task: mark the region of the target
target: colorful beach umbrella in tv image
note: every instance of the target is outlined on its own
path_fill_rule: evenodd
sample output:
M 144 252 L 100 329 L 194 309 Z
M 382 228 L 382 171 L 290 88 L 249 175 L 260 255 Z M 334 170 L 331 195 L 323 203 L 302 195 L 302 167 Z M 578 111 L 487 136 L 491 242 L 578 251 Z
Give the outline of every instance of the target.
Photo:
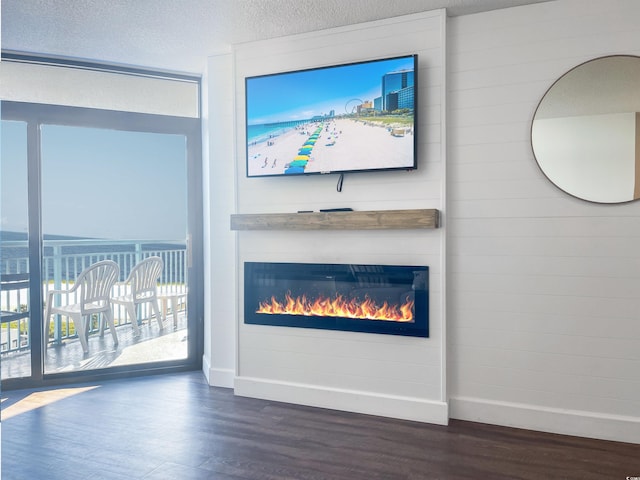
M 293 160 L 289 165 L 289 167 L 298 167 L 305 168 L 308 162 L 307 160 Z

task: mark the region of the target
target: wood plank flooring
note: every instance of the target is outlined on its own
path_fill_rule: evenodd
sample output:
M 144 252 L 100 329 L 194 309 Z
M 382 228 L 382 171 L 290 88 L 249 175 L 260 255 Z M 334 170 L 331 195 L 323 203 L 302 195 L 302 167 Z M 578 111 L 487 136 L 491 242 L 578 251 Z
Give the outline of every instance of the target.
M 134 479 L 155 480 L 349 480 L 510 479 L 621 479 L 640 475 L 640 445 L 601 441 L 458 421 L 454 421 L 447 427 L 236 397 L 230 389 L 208 387 L 201 371 L 63 387 L 37 391 L 11 391 L 2 393 L 2 480 L 130 480 Z

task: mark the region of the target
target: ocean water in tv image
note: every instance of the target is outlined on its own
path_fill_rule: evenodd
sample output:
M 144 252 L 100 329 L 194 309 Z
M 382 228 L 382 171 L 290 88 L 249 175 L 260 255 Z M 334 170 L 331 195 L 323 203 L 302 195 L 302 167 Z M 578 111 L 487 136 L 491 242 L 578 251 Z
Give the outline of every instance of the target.
M 264 125 L 251 125 L 247 126 L 247 144 L 252 145 L 268 141 L 270 139 L 277 137 L 290 131 L 296 126 L 290 122 L 283 122 L 279 123 Z

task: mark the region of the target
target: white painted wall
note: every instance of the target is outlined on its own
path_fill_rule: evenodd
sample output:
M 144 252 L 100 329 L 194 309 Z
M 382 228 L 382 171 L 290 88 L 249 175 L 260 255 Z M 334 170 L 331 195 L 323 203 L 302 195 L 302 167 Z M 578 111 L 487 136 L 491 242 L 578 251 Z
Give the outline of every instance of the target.
M 212 193 L 209 246 L 212 251 L 210 300 L 211 350 L 207 363 L 212 385 L 234 385 L 238 394 L 440 422 L 448 395 L 452 418 L 632 442 L 640 442 L 640 253 L 640 202 L 600 206 L 568 196 L 549 183 L 535 163 L 530 143 L 531 119 L 539 100 L 553 81 L 572 67 L 597 56 L 621 53 L 640 55 L 640 1 L 557 0 L 547 3 L 447 19 L 447 95 L 443 91 L 443 17 L 434 13 L 239 46 L 232 67 L 226 64 L 231 56 L 209 59 L 209 78 L 229 67 L 236 84 L 210 88 L 209 108 L 215 110 L 234 102 L 235 118 L 224 117 L 219 127 L 210 127 L 209 189 L 226 193 Z M 420 53 L 422 89 L 421 169 L 417 172 L 346 176 L 344 193 L 337 195 L 333 177 L 246 180 L 243 176 L 242 76 L 413 52 Z M 383 336 L 242 325 L 240 302 L 241 268 L 243 260 L 427 263 L 432 269 L 432 339 L 426 340 Z M 228 228 L 228 213 L 289 211 L 348 205 L 357 209 L 433 207 L 443 209 L 447 228 L 429 232 L 243 232 L 234 243 Z M 230 172 L 225 164 L 230 155 L 236 159 L 237 172 Z M 235 132 L 228 132 L 226 121 L 235 122 Z M 440 142 L 446 124 L 448 143 Z M 305 251 L 290 254 L 301 243 Z
M 234 128 L 236 115 L 234 101 L 233 55 L 229 52 L 222 52 L 208 59 L 206 98 L 207 112 L 203 115 L 208 134 L 205 145 L 209 155 L 203 155 L 204 226 L 205 306 L 203 370 L 210 384 L 225 387 L 232 387 L 236 369 L 236 320 L 237 315 L 236 268 L 236 239 L 229 227 L 230 215 L 235 212 L 235 133 Z
M 65 66 L 24 63 L 6 60 L 0 64 L 0 98 L 12 101 L 83 107 L 110 110 L 145 113 L 197 118 L 199 114 L 199 86 L 197 82 L 178 79 L 160 78 L 115 72 L 101 71 Z
M 449 90 L 448 169 L 449 214 L 448 218 L 449 380 L 452 417 L 591 437 L 640 442 L 640 255 L 637 242 L 640 234 L 640 203 L 598 205 L 572 198 L 554 187 L 537 167 L 530 144 L 530 125 L 537 103 L 554 80 L 571 68 L 591 58 L 609 54 L 640 54 L 640 38 L 637 21 L 640 16 L 640 1 L 559 0 L 552 2 L 448 19 Z
M 234 312 L 220 303 L 211 306 L 208 317 L 212 324 L 210 361 L 205 357 L 211 383 L 212 376 L 228 368 L 230 357 L 214 359 L 216 349 L 235 343 L 238 352 L 234 386 L 236 394 L 440 423 L 448 422 L 444 377 L 444 283 L 443 260 L 444 230 L 368 231 L 238 232 L 235 256 L 228 242 L 228 203 L 213 207 L 222 211 L 227 220 L 212 225 L 210 237 L 224 237 L 219 254 L 221 263 L 212 262 L 212 296 L 236 301 Z M 239 213 L 292 212 L 299 210 L 348 206 L 358 210 L 409 208 L 444 208 L 444 176 L 442 136 L 445 16 L 439 11 L 237 46 L 234 53 L 234 89 L 209 84 L 209 108 L 217 109 L 235 95 L 235 175 L 216 162 L 229 159 L 227 146 L 234 133 L 210 127 L 210 188 L 227 190 L 235 184 L 236 201 L 235 210 Z M 418 53 L 419 57 L 419 96 L 421 120 L 419 128 L 419 170 L 411 172 L 381 172 L 346 175 L 342 194 L 336 191 L 337 175 L 287 178 L 245 178 L 244 77 L 395 56 Z M 252 325 L 244 325 L 242 308 L 243 268 L 244 261 L 272 261 L 428 265 L 430 269 L 430 339 L 393 336 Z M 229 70 L 217 57 L 209 62 L 209 79 Z M 226 294 L 215 293 L 216 285 Z M 231 335 L 237 325 L 237 336 Z

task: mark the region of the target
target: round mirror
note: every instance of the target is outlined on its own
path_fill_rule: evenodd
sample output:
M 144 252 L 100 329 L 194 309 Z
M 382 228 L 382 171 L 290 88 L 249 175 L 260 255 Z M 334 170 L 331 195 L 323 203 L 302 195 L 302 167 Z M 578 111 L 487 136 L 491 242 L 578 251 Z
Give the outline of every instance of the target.
M 531 140 L 534 155 L 540 168 L 550 181 L 570 195 L 589 201 L 601 203 L 618 203 L 631 201 L 640 198 L 640 57 L 627 55 L 614 55 L 595 59 L 577 66 L 562 76 L 549 88 L 536 109 L 531 128 Z

